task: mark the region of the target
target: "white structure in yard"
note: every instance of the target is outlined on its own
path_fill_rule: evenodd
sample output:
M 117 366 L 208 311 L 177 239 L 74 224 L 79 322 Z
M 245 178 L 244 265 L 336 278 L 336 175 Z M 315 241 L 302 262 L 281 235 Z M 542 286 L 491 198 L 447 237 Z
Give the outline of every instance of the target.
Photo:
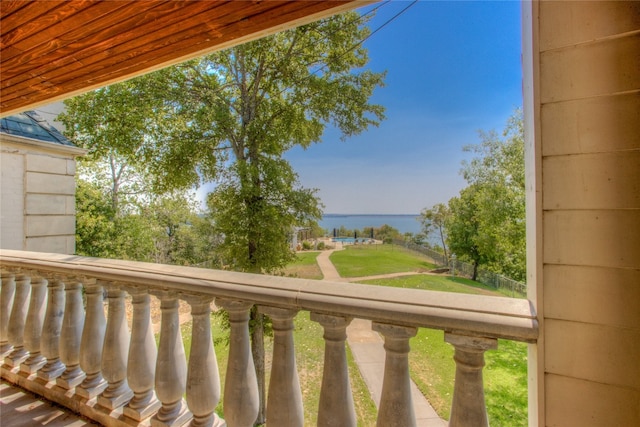
M 0 119 L 0 248 L 69 254 L 75 253 L 75 171 L 76 157 L 85 154 L 85 150 L 78 148 L 34 111 L 30 111 Z

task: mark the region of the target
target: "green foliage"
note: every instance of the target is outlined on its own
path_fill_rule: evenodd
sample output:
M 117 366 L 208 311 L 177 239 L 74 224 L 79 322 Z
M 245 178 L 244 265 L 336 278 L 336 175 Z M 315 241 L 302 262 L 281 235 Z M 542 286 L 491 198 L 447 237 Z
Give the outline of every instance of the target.
M 439 203 L 428 209 L 423 209 L 420 215 L 420 219 L 422 224 L 422 229 L 425 236 L 429 236 L 431 234 L 435 234 L 441 243 L 444 255 L 448 257 L 447 245 L 446 244 L 447 237 L 446 224 L 450 215 L 449 206 Z
M 524 174 L 524 141 L 522 115 L 518 109 L 509 120 L 501 138 L 494 132 L 481 132 L 481 144 L 464 148 L 477 154 L 472 160 L 463 164 L 462 174 L 470 185 L 461 191 L 459 196 L 449 200 L 450 215 L 445 219 L 445 228 L 448 235 L 447 241 L 450 251 L 462 259 L 472 261 L 476 267 L 482 264 L 488 269 L 520 281 L 524 280 L 526 274 L 525 245 L 525 197 Z

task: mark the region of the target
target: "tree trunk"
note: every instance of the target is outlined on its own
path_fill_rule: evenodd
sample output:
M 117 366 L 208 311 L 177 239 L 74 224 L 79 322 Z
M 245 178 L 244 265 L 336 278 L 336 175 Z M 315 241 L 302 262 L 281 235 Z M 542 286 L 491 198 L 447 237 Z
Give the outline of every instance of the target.
M 266 424 L 266 418 L 265 365 L 264 330 L 264 315 L 259 313 L 255 305 L 251 311 L 250 323 L 251 327 L 251 341 L 252 355 L 255 367 L 258 387 L 259 399 L 259 409 L 257 418 L 255 422 L 256 426 Z
M 478 261 L 474 261 L 473 268 L 473 274 L 471 279 L 476 282 L 478 270 Z

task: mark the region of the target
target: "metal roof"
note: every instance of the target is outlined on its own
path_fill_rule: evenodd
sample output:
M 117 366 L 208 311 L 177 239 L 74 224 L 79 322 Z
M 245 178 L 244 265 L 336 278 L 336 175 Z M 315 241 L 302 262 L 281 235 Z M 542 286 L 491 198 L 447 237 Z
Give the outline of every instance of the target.
M 0 119 L 0 132 L 2 133 L 43 141 L 50 142 L 75 148 L 74 144 L 34 111 L 28 111 Z

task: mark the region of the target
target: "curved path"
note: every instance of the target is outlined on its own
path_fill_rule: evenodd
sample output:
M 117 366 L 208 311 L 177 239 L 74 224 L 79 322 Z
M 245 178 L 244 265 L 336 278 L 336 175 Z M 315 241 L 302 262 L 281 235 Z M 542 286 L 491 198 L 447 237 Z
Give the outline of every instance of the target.
M 371 321 L 360 319 L 354 319 L 347 329 L 347 339 L 349 346 L 363 378 L 377 407 L 379 406 L 383 380 L 385 360 L 385 351 L 383 347 L 384 342 L 380 335 L 371 329 Z M 446 427 L 447 423 L 439 417 L 412 380 L 411 385 L 412 395 L 417 427 Z M 343 249 L 341 243 L 337 249 L 333 250 L 323 251 L 317 256 L 317 262 L 324 276 L 324 280 L 349 282 L 359 280 L 402 276 L 403 275 L 413 275 L 417 273 L 398 273 L 386 275 L 355 278 L 342 278 L 329 258 L 334 251 Z

